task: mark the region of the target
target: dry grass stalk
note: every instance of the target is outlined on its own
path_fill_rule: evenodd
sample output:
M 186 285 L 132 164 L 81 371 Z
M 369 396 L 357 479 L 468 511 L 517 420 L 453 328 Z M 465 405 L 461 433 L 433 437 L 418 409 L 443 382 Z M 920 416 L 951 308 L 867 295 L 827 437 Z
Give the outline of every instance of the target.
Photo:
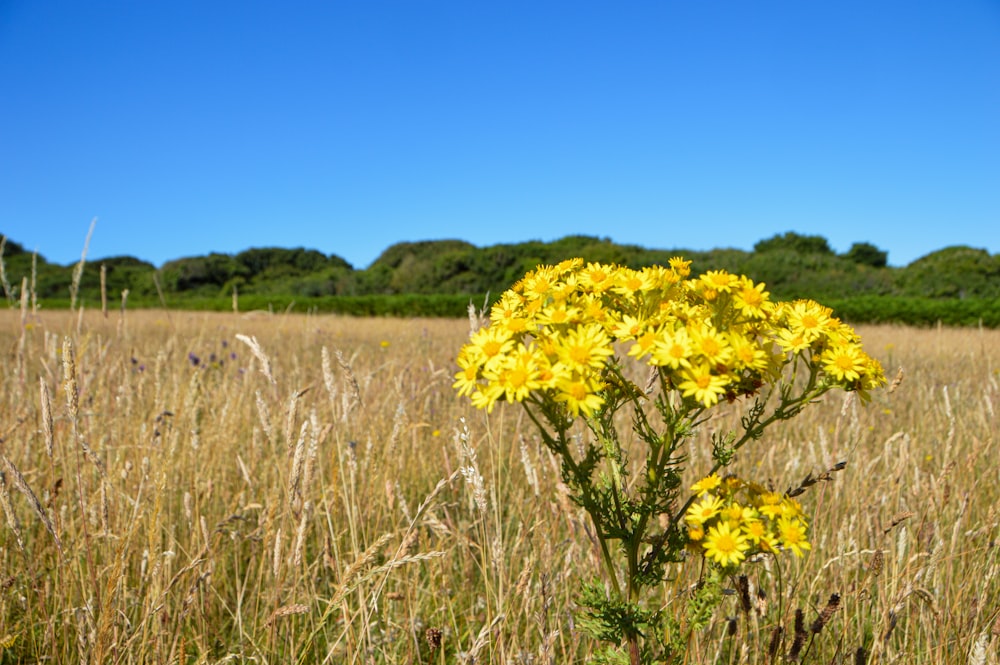
M 377 559 L 385 545 L 392 538 L 392 534 L 388 533 L 380 537 L 370 546 L 343 572 L 340 583 L 331 601 L 331 606 L 337 606 L 343 599 L 350 592 L 368 576 L 362 577 L 360 573 Z
M 27 276 L 22 278 L 20 293 L 20 308 L 22 333 L 27 324 L 28 314 L 29 291 L 28 280 Z
M 470 301 L 467 309 L 469 325 L 469 331 L 470 335 L 474 333 L 488 324 L 489 320 L 488 293 L 484 299 L 483 308 L 478 308 Z
M 461 427 L 456 429 L 455 442 L 463 461 L 463 465 L 460 470 L 466 481 L 467 485 L 471 487 L 473 498 L 481 514 L 485 516 L 487 509 L 487 502 L 483 476 L 479 471 L 476 452 L 470 443 L 470 432 L 464 417 L 460 421 Z
M 65 337 L 62 348 L 65 388 L 68 409 L 70 413 L 74 437 L 84 454 L 85 458 L 93 464 L 103 478 L 107 478 L 107 472 L 104 464 L 90 447 L 82 433 L 80 427 L 79 388 L 77 380 L 77 371 L 74 348 L 70 339 Z
M 9 527 L 14 534 L 19 551 L 24 552 L 21 525 L 11 504 L 6 477 L 0 472 L 0 505 L 5 515 Z
M 244 481 L 248 487 L 253 487 L 254 484 L 252 478 L 250 471 L 243 459 L 238 453 L 236 457 L 237 464 Z
M 307 613 L 309 610 L 309 606 L 305 604 L 293 604 L 283 606 L 275 610 L 267 619 L 264 624 L 266 628 L 270 626 L 278 619 L 288 616 Z
M 916 514 L 911 511 L 904 511 L 894 515 L 890 524 L 890 525 L 883 530 L 884 535 L 889 533 L 894 528 Z
M 107 273 L 106 264 L 102 263 L 100 269 L 100 289 L 102 312 L 103 318 L 107 319 L 108 317 L 107 282 Z
M 983 630 L 977 637 L 970 650 L 968 661 L 968 665 L 986 665 L 987 661 L 988 653 L 987 649 L 991 638 L 989 631 Z
M 83 273 L 90 242 L 96 225 L 97 218 L 92 219 L 84 244 L 80 261 L 74 266 L 70 288 L 71 300 L 70 310 L 75 310 L 79 288 Z
M 288 483 L 288 492 L 290 500 L 301 493 L 299 483 L 305 457 L 306 441 L 307 432 L 309 427 L 309 421 L 304 421 L 301 426 L 299 436 L 294 448 L 294 454 L 291 461 L 291 466 Z
M 268 380 L 272 385 L 276 384 L 272 371 L 270 359 L 266 354 L 255 337 L 242 334 L 236 334 L 235 338 L 247 345 L 260 364 L 260 371 Z
M 7 456 L 0 452 L 0 461 L 6 474 L 9 475 L 15 486 L 28 500 L 28 504 L 38 517 L 38 518 L 55 541 L 57 549 L 62 550 L 62 543 L 56 534 L 56 530 L 43 506 L 41 502 L 29 486 L 21 472 Z
M 0 237 L 0 282 L 4 291 L 5 298 L 11 303 L 13 303 L 12 290 L 7 277 L 4 256 L 4 252 L 8 238 L 4 235 Z
M 401 556 L 394 558 L 383 564 L 370 570 L 364 577 L 364 579 L 370 579 L 397 568 L 416 562 L 425 561 L 442 557 L 448 554 L 443 551 L 431 551 L 427 552 Z
M 320 444 L 326 437 L 333 426 L 329 424 L 322 428 L 320 427 L 318 417 L 314 409 L 310 412 L 309 425 L 309 443 L 302 472 L 302 479 L 300 487 L 300 491 L 304 493 L 310 486 L 315 472 L 315 464 L 318 454 Z
M 64 375 L 64 385 L 69 413 L 73 423 L 74 433 L 77 433 L 77 428 L 79 416 L 79 392 L 76 375 L 76 367 L 74 349 L 73 344 L 69 337 L 65 337 L 63 341 L 62 350 L 62 356 Z
M 311 516 L 313 505 L 311 501 L 306 501 L 303 506 L 300 520 L 296 536 L 293 558 L 293 563 L 296 568 L 302 565 L 306 532 L 308 524 L 308 521 Z
M 531 459 L 526 440 L 523 435 L 520 438 L 520 454 L 521 462 L 525 472 L 526 479 L 533 492 L 536 497 L 540 497 L 540 488 L 538 479 L 538 475 Z
M 50 460 L 53 458 L 54 450 L 54 437 L 53 422 L 51 410 L 51 399 L 47 383 L 44 378 L 39 376 L 40 392 L 40 397 L 42 428 L 46 452 Z
M 389 437 L 388 448 L 389 457 L 394 459 L 398 458 L 397 451 L 399 440 L 405 425 L 406 413 L 404 404 L 401 400 L 398 404 L 393 417 L 393 426 Z
M 275 579 L 278 578 L 280 571 L 280 566 L 282 559 L 282 531 L 281 526 L 277 528 L 275 536 L 272 557 L 272 572 Z
M 297 406 L 299 398 L 308 392 L 309 388 L 294 391 L 290 397 L 286 411 L 286 415 L 284 431 L 284 438 L 287 449 L 290 449 L 292 445 L 292 435 L 297 412 Z
M 481 629 L 475 641 L 462 659 L 463 662 L 472 664 L 478 662 L 477 659 L 481 650 L 485 647 L 489 640 L 489 636 L 498 625 L 507 617 L 502 613 L 494 617 L 492 621 Z
M 274 444 L 275 440 L 271 420 L 269 409 L 259 390 L 255 392 L 256 406 L 260 423 L 270 443 Z
M 903 367 L 898 367 L 897 373 L 895 377 L 887 389 L 887 393 L 890 394 L 894 393 L 899 387 L 902 383 L 904 379 L 904 371 Z
M 321 366 L 324 384 L 331 401 L 335 401 L 337 394 L 337 388 L 335 376 L 333 372 L 328 350 L 324 345 L 321 349 Z
M 347 378 L 351 397 L 343 416 L 345 422 L 350 413 L 355 409 L 362 406 L 362 401 L 360 389 L 358 382 L 351 366 L 341 351 L 338 348 L 335 352 L 338 363 Z

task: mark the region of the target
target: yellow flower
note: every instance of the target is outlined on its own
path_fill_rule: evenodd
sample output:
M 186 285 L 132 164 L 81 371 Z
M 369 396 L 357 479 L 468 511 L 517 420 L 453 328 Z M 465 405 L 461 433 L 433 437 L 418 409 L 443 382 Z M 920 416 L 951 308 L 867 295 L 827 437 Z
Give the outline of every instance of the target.
M 522 281 L 523 285 L 523 293 L 530 299 L 542 300 L 547 296 L 549 292 L 558 280 L 557 276 L 556 269 L 550 266 L 541 266 L 534 271 L 528 273 Z
M 730 381 L 725 377 L 711 374 L 711 368 L 706 364 L 701 364 L 685 371 L 682 375 L 685 379 L 678 386 L 684 397 L 692 397 L 706 407 L 710 407 L 717 403 L 720 396 L 725 394 Z
M 510 317 L 497 324 L 501 326 L 513 335 L 515 335 L 533 329 L 529 319 L 526 317 Z
M 752 508 L 732 502 L 721 511 L 721 516 L 730 524 L 733 529 L 738 529 L 743 522 L 754 519 L 755 513 Z
M 669 367 L 673 369 L 687 368 L 691 366 L 690 358 L 692 354 L 693 346 L 690 336 L 684 327 L 673 331 L 663 330 L 653 345 L 651 363 L 658 366 Z
M 711 366 L 726 365 L 731 357 L 732 351 L 726 341 L 725 337 L 709 326 L 704 326 L 692 334 L 692 345 L 697 352 L 704 356 L 704 360 Z
M 624 314 L 621 320 L 612 327 L 612 334 L 619 340 L 627 340 L 634 339 L 643 333 L 646 325 L 645 321 L 630 314 Z
M 474 407 L 481 409 L 485 409 L 491 413 L 497 401 L 504 393 L 503 388 L 495 384 L 482 386 L 469 397 Z
M 796 556 L 803 557 L 803 550 L 811 550 L 811 545 L 806 539 L 806 526 L 802 521 L 796 518 L 783 517 L 777 521 L 778 536 L 780 543 L 784 548 L 792 550 Z
M 717 474 L 713 473 L 694 484 L 690 489 L 699 496 L 708 493 L 721 485 L 722 481 L 720 477 Z
M 866 368 L 866 358 L 859 347 L 849 344 L 838 344 L 825 350 L 821 356 L 824 370 L 838 381 L 843 382 L 857 381 Z
M 712 518 L 719 514 L 723 505 L 721 499 L 713 495 L 708 494 L 703 496 L 700 501 L 691 505 L 686 512 L 685 519 L 689 524 L 696 525 L 701 525 Z
M 601 369 L 607 360 L 614 352 L 610 339 L 599 324 L 579 324 L 576 329 L 567 331 L 565 335 L 558 339 L 556 348 L 559 358 L 570 368 L 575 370 L 592 369 Z
M 732 351 L 734 367 L 738 369 L 749 369 L 763 372 L 768 366 L 768 354 L 759 345 L 756 340 L 731 331 L 727 336 L 727 340 Z
M 787 318 L 789 328 L 793 331 L 799 333 L 809 342 L 816 340 L 823 334 L 825 328 L 831 323 L 830 310 L 811 300 L 801 300 L 792 304 Z
M 770 304 L 768 300 L 769 293 L 764 290 L 765 286 L 762 282 L 755 285 L 749 278 L 741 277 L 733 291 L 733 304 L 737 311 L 744 316 L 756 319 L 765 318 L 767 309 Z
M 793 498 L 783 497 L 781 504 L 783 517 L 796 517 L 801 518 L 803 514 L 801 504 Z
M 463 347 L 457 360 L 457 364 L 462 370 L 455 375 L 456 380 L 452 387 L 457 390 L 460 396 L 470 395 L 472 391 L 478 389 L 478 375 L 480 366 L 474 359 L 469 357 L 468 347 Z
M 582 258 L 572 258 L 564 260 L 554 266 L 555 272 L 561 275 L 577 271 L 584 263 Z
M 715 269 L 690 279 L 690 262 L 674 256 L 667 266 L 653 266 L 640 270 L 574 259 L 532 270 L 501 296 L 490 312 L 491 325 L 474 333 L 460 352 L 453 387 L 481 408 L 492 408 L 497 400 L 521 401 L 538 392 L 542 399 L 561 401 L 572 414 L 591 414 L 603 405 L 601 373 L 607 371 L 618 342 L 629 341 L 628 355 L 659 367 L 666 388 L 708 408 L 730 395 L 756 392 L 778 381 L 796 354 L 824 373 L 827 388 L 832 384 L 857 392 L 863 401 L 870 399 L 868 391 L 886 383 L 882 366 L 862 351 L 857 333 L 834 317 L 830 309 L 809 300 L 775 304 L 763 286 L 746 277 Z M 727 492 L 727 501 L 736 496 L 736 492 Z
M 760 504 L 758 508 L 759 512 L 773 519 L 777 519 L 783 515 L 785 509 L 783 505 L 784 496 L 775 492 L 764 492 L 759 496 Z
M 581 286 L 588 290 L 598 293 L 604 292 L 615 285 L 617 269 L 613 266 L 596 263 L 588 263 L 586 267 L 579 273 L 579 279 Z
M 493 325 L 479 330 L 473 333 L 466 348 L 471 356 L 470 360 L 474 360 L 485 367 L 490 368 L 502 359 L 505 354 L 515 345 L 510 332 L 499 326 Z
M 639 271 L 623 268 L 616 274 L 614 291 L 623 295 L 632 296 L 642 292 L 649 291 L 655 288 L 656 284 L 651 273 L 645 270 Z
M 716 292 L 728 293 L 736 282 L 738 278 L 722 269 L 717 271 L 709 271 L 700 276 L 699 283 L 704 289 Z
M 668 263 L 671 269 L 681 277 L 685 277 L 690 274 L 690 269 L 691 261 L 683 259 L 682 257 L 673 257 L 669 259 Z
M 743 521 L 742 530 L 749 541 L 759 546 L 766 551 L 774 551 L 777 547 L 777 542 L 774 536 L 770 531 L 766 522 L 759 519 L 752 519 Z
M 603 405 L 604 401 L 597 393 L 598 388 L 593 382 L 580 378 L 565 380 L 557 380 L 556 387 L 558 391 L 555 397 L 557 401 L 564 402 L 568 410 L 575 415 L 583 414 L 585 416 L 589 416 Z
M 650 353 L 658 337 L 657 330 L 647 330 L 637 337 L 636 336 L 635 342 L 628 352 L 629 357 L 641 358 Z
M 742 489 L 746 486 L 746 482 L 734 475 L 727 475 L 723 480 L 723 486 L 726 493 L 730 495 Z
M 802 352 L 810 347 L 810 340 L 800 331 L 784 328 L 778 330 L 778 336 L 777 341 L 783 352 L 793 354 Z
M 499 300 L 492 306 L 490 320 L 494 323 L 501 323 L 509 319 L 520 316 L 523 302 L 523 297 L 512 289 L 502 294 Z
M 728 523 L 722 522 L 716 526 L 710 527 L 703 543 L 706 558 L 712 559 L 721 566 L 738 565 L 745 557 L 745 552 L 750 548 L 746 536 L 738 530 L 733 531 Z
M 507 401 L 522 401 L 528 397 L 532 391 L 543 388 L 541 366 L 542 362 L 547 363 L 543 358 L 536 357 L 535 349 L 526 348 L 523 344 L 519 344 L 517 349 L 505 358 L 506 362 L 499 364 L 492 370 L 484 372 L 484 377 L 491 383 L 495 383 L 503 389 Z
M 584 321 L 590 321 L 602 323 L 608 319 L 608 313 L 605 309 L 605 305 L 601 298 L 592 294 L 587 294 L 579 298 L 577 303 L 583 312 L 582 317 Z
M 536 321 L 541 325 L 555 326 L 564 325 L 577 321 L 580 315 L 580 310 L 574 306 L 568 305 L 565 300 L 560 300 L 542 309 L 536 317 Z

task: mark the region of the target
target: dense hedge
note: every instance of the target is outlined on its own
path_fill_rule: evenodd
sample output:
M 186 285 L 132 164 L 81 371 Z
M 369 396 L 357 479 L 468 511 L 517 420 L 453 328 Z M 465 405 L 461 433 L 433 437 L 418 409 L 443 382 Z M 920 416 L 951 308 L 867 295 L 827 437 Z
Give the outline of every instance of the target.
M 861 296 L 852 298 L 823 301 L 827 306 L 831 307 L 839 318 L 852 323 L 895 323 L 918 326 L 927 326 L 939 324 L 950 326 L 974 326 L 979 325 L 992 328 L 1000 327 L 1000 299 L 951 299 L 947 300 L 926 298 L 871 296 Z
M 721 268 L 765 283 L 774 300 L 809 298 L 835 305 L 843 318 L 857 322 L 897 322 L 918 325 L 997 325 L 1000 296 L 1000 257 L 982 249 L 960 246 L 943 248 L 902 267 L 887 267 L 887 253 L 867 242 L 854 243 L 846 253 L 836 254 L 825 238 L 788 232 L 756 243 L 753 252 L 723 248 L 706 251 L 654 249 L 614 243 L 610 239 L 576 235 L 549 242 L 532 241 L 479 247 L 460 240 L 405 242 L 390 246 L 366 269 L 356 269 L 336 255 L 308 249 L 258 248 L 232 255 L 219 253 L 176 259 L 159 267 L 130 256 L 99 259 L 85 264 L 78 296 L 91 307 L 100 299 L 100 272 L 103 265 L 111 307 L 119 304 L 121 291 L 129 290 L 129 306 L 229 310 L 235 290 L 242 310 L 259 309 L 332 312 L 359 315 L 421 316 L 464 316 L 470 300 L 482 305 L 484 293 L 498 295 L 531 268 L 573 257 L 636 268 L 665 263 L 674 255 L 689 258 L 696 273 Z M 4 296 L 16 307 L 22 280 L 35 274 L 35 294 L 55 308 L 68 299 L 74 266 L 59 266 L 24 251 L 21 245 L 9 239 L 4 247 Z
M 263 295 L 252 295 L 240 296 L 238 300 L 238 312 L 243 314 L 255 311 L 307 313 L 330 313 L 354 316 L 381 316 L 447 318 L 461 318 L 467 316 L 470 302 L 475 302 L 478 309 L 484 306 L 484 297 L 470 299 L 468 296 L 407 294 L 399 295 L 296 297 L 284 295 L 269 296 Z M 175 310 L 198 311 L 232 311 L 233 305 L 231 297 L 188 296 L 184 297 L 171 297 L 166 300 L 167 308 Z M 158 299 L 146 297 L 134 299 L 130 297 L 127 304 L 127 310 L 163 308 Z M 38 301 L 42 310 L 69 309 L 70 301 L 66 298 L 45 298 Z M 88 299 L 79 303 L 87 310 L 100 309 L 100 300 Z M 120 308 L 120 302 L 109 302 L 109 314 L 116 316 Z
M 488 303 L 484 295 L 474 296 L 423 294 L 406 295 L 305 297 L 248 295 L 239 297 L 239 312 L 244 313 L 255 311 L 313 313 L 331 313 L 355 316 L 380 316 L 462 318 L 467 316 L 470 303 L 480 310 Z M 917 326 L 931 326 L 935 325 L 1000 327 L 1000 299 L 940 299 L 882 296 L 860 296 L 849 298 L 821 299 L 822 303 L 832 308 L 836 316 L 849 323 L 895 323 Z M 185 297 L 170 299 L 166 304 L 172 309 L 199 311 L 232 311 L 232 299 L 228 297 Z M 163 306 L 155 298 L 129 299 L 128 309 L 157 308 Z M 44 299 L 39 302 L 43 309 L 69 308 L 69 299 Z M 82 303 L 87 309 L 100 308 L 99 301 L 90 300 Z M 119 309 L 119 303 L 109 303 L 113 315 Z

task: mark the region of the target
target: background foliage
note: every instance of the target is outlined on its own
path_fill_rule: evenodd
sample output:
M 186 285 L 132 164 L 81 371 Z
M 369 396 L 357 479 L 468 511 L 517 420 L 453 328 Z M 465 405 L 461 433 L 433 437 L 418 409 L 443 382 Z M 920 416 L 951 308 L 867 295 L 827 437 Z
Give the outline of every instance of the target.
M 902 267 L 888 266 L 888 253 L 867 242 L 856 242 L 843 255 L 835 252 L 824 237 L 789 232 L 759 241 L 752 251 L 724 248 L 702 251 L 682 249 L 655 249 L 613 243 L 610 239 L 579 235 L 548 242 L 533 241 L 478 247 L 462 240 L 403 242 L 388 247 L 370 266 L 359 270 L 337 255 L 304 248 L 252 248 L 234 255 L 215 253 L 172 260 L 159 267 L 131 256 L 109 257 L 85 263 L 78 298 L 92 306 L 100 301 L 100 268 L 105 265 L 108 297 L 116 302 L 127 288 L 131 305 L 194 309 L 230 309 L 235 288 L 241 309 L 294 309 L 372 315 L 464 316 L 470 300 L 478 305 L 499 294 L 534 266 L 574 257 L 637 268 L 665 262 L 678 254 L 692 260 L 694 273 L 722 268 L 765 283 L 775 299 L 813 298 L 833 305 L 840 316 L 854 322 L 898 322 L 911 324 L 1000 325 L 1000 255 L 963 245 L 943 248 Z M 30 284 L 34 262 L 35 292 L 46 307 L 68 305 L 74 267 L 50 263 L 8 238 L 3 250 L 5 296 L 11 304 L 18 300 L 23 278 Z

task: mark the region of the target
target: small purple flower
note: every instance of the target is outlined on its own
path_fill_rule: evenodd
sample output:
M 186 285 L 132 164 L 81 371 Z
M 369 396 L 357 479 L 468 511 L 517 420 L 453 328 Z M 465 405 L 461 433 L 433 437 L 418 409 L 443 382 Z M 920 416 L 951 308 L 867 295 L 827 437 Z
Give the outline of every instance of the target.
M 228 346 L 228 341 L 224 339 L 223 339 L 221 343 L 222 348 L 227 348 Z
M 189 360 L 193 366 L 198 366 L 201 362 L 199 357 L 192 352 L 189 352 L 188 357 Z

